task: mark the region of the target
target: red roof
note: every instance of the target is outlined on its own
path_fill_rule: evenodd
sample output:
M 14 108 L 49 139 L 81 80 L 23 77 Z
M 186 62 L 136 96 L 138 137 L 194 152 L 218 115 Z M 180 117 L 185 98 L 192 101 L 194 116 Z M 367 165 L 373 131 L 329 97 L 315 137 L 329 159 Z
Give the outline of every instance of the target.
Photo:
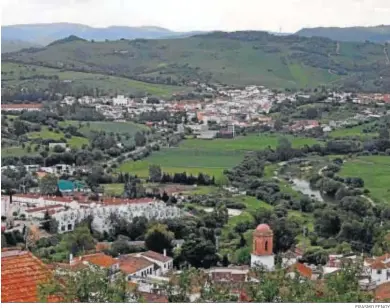
M 46 281 L 50 278 L 51 272 L 42 261 L 37 258 L 27 251 L 13 250 L 2 250 L 1 257 L 1 263 L 2 267 L 1 272 L 1 302 L 14 302 L 18 303 L 27 302 L 39 302 L 37 291 L 38 284 Z M 56 301 L 56 299 L 48 301 Z
M 256 231 L 265 232 L 267 232 L 271 230 L 268 224 L 261 224 L 257 226 Z
M 298 271 L 298 272 L 300 275 L 305 277 L 311 279 L 312 275 L 312 269 L 309 267 L 303 264 L 298 262 L 291 266 L 289 271 L 292 272 L 295 270 Z
M 154 265 L 153 263 L 141 257 L 136 257 L 129 255 L 125 255 L 120 257 L 120 270 L 127 274 L 133 274 L 141 270 Z
M 1 104 L 1 109 L 5 110 L 10 109 L 21 109 L 21 110 L 25 109 L 29 109 L 34 108 L 41 109 L 43 106 L 43 104 Z
M 59 208 L 63 208 L 63 206 L 61 205 L 53 205 L 44 207 L 39 207 L 28 209 L 27 209 L 24 211 L 28 213 L 39 212 L 49 210 L 57 209 Z
M 168 256 L 165 256 L 162 254 L 149 250 L 150 251 L 143 252 L 141 255 L 152 259 L 160 262 L 164 262 L 164 263 L 172 260 L 172 258 Z
M 168 303 L 168 299 L 166 296 L 159 294 L 150 293 L 144 292 L 140 292 L 141 297 L 143 298 L 146 303 Z
M 390 299 L 390 282 L 386 282 L 378 286 L 375 290 L 375 298 L 380 301 L 389 301 Z
M 102 267 L 109 268 L 113 265 L 119 263 L 118 260 L 115 259 L 110 256 L 106 255 L 103 253 L 96 253 L 96 254 L 81 256 L 79 260 L 82 261 L 86 261 L 89 263 Z

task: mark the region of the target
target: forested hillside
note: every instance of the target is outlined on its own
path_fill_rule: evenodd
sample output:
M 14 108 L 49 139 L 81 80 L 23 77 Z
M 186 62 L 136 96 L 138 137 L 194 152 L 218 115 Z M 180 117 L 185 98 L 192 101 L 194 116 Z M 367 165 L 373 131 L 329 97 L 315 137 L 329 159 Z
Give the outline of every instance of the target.
M 40 49 L 32 49 L 4 55 L 3 61 L 32 64 L 60 69 L 120 76 L 153 83 L 175 85 L 182 85 L 190 81 L 217 82 L 238 85 L 258 84 L 278 88 L 287 87 L 291 88 L 312 87 L 323 85 L 341 86 L 358 91 L 390 91 L 390 69 L 387 49 L 383 45 L 366 42 L 338 42 L 323 38 L 308 38 L 296 36 L 275 36 L 264 32 L 249 31 L 245 32 L 217 32 L 180 39 L 154 40 L 123 40 L 107 42 L 95 42 L 71 39 Z

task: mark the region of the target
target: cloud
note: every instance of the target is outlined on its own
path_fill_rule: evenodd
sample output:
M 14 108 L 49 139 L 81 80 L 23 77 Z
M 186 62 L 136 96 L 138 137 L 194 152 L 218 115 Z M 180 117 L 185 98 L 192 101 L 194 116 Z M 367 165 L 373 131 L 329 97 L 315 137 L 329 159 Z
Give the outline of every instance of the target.
M 292 32 L 304 27 L 328 26 L 376 25 L 390 23 L 390 0 L 199 0 L 195 1 L 189 0 L 91 0 L 2 0 L 2 24 L 38 23 L 47 22 L 70 22 L 86 24 L 94 26 L 125 25 L 132 26 L 151 25 L 160 26 L 180 31 L 189 30 L 240 30 L 249 29 L 278 31 L 280 27 L 285 32 Z

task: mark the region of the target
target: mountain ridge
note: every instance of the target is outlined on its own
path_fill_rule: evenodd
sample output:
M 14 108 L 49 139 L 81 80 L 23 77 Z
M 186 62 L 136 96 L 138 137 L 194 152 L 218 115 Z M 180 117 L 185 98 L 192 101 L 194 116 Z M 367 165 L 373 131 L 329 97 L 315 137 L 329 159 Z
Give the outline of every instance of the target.
M 102 41 L 106 40 L 133 39 L 141 38 L 146 39 L 156 39 L 172 37 L 186 37 L 198 33 L 202 33 L 202 31 L 176 32 L 165 28 L 154 26 L 144 26 L 138 27 L 120 26 L 96 27 L 75 23 L 40 23 L 36 24 L 31 24 L 9 25 L 1 27 L 2 33 L 2 38 L 9 40 L 21 40 L 41 45 L 46 45 L 52 42 L 72 35 L 77 36 L 83 39 L 90 40 Z
M 222 83 L 234 85 L 256 84 L 279 88 L 284 87 L 298 88 L 324 85 L 341 86 L 357 90 L 382 91 L 390 91 L 390 71 L 385 54 L 384 45 L 362 42 L 338 42 L 325 38 L 316 37 L 310 38 L 295 35 L 283 36 L 272 35 L 267 32 L 251 31 L 225 32 L 219 31 L 180 39 L 140 40 L 124 40 L 97 42 L 75 40 L 71 42 L 65 42 L 37 50 L 22 51 L 2 55 L 4 61 L 38 65 L 60 69 L 120 76 L 146 82 L 174 85 L 181 85 L 193 81 Z
M 339 41 L 369 41 L 373 42 L 380 43 L 390 42 L 390 25 L 377 25 L 379 26 L 362 27 L 364 26 L 348 27 L 326 27 L 304 28 L 296 32 L 295 34 L 300 36 L 311 37 L 315 36 L 324 37 L 334 40 Z

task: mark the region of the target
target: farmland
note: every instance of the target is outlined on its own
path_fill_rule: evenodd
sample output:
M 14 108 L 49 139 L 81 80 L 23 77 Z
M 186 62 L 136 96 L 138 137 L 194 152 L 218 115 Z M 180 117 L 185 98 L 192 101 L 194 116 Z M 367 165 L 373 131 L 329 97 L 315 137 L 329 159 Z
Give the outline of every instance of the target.
M 370 156 L 368 157 L 360 157 L 349 160 L 343 165 L 339 175 L 343 177 L 359 177 L 363 179 L 365 183 L 365 188 L 369 189 L 370 193 L 370 197 L 376 201 L 390 205 L 390 156 Z
M 134 135 L 138 131 L 144 130 L 145 131 L 149 130 L 149 128 L 143 125 L 130 122 L 117 122 L 101 121 L 89 122 L 69 121 L 65 121 L 60 123 L 61 127 L 62 126 L 72 125 L 78 127 L 81 125 L 80 132 L 87 135 L 92 131 L 104 131 L 107 133 L 128 133 Z
M 42 130 L 38 132 L 34 132 L 27 134 L 28 137 L 32 139 L 37 139 L 41 138 L 46 139 L 61 140 L 59 139 L 65 138 L 64 133 L 60 132 L 56 132 L 50 131 L 46 128 L 43 128 Z M 81 148 L 83 144 L 88 144 L 88 140 L 87 139 L 82 137 L 72 136 L 71 138 L 67 140 L 67 142 L 71 148 Z
M 125 162 L 120 166 L 119 171 L 133 173 L 144 178 L 148 176 L 149 165 L 154 164 L 160 165 L 163 171 L 168 173 L 185 172 L 195 175 L 201 172 L 213 176 L 217 179 L 223 179 L 223 170 L 231 168 L 238 164 L 243 158 L 246 151 L 265 149 L 269 146 L 276 148 L 281 135 L 253 135 L 241 137 L 234 139 L 219 139 L 211 140 L 189 139 L 182 141 L 178 148 L 166 148 L 154 153 L 144 160 L 135 162 L 131 161 Z M 308 138 L 295 138 L 291 136 L 285 136 L 291 141 L 293 146 L 302 146 L 306 144 L 310 145 L 318 142 L 314 139 Z
M 149 165 L 154 164 L 161 165 L 162 171 L 167 173 L 186 172 L 189 174 L 197 175 L 201 172 L 220 179 L 223 177 L 223 171 L 232 167 L 239 163 L 243 157 L 244 153 L 243 152 L 210 150 L 197 150 L 182 148 L 178 148 L 162 149 L 161 151 L 155 152 L 149 157 L 142 161 L 130 162 L 126 162 L 120 166 L 119 170 L 123 172 L 128 172 L 136 174 L 140 177 L 144 178 L 148 176 L 149 169 Z
M 230 151 L 235 150 L 246 151 L 261 150 L 267 148 L 267 147 L 276 148 L 281 137 L 285 137 L 291 141 L 293 147 L 301 147 L 305 145 L 311 145 L 315 144 L 319 142 L 312 138 L 294 137 L 290 135 L 272 134 L 263 134 L 261 135 L 251 135 L 240 137 L 233 139 L 218 139 L 210 140 L 192 139 L 188 139 L 182 142 L 180 146 L 181 148 L 194 149 L 214 149 Z

